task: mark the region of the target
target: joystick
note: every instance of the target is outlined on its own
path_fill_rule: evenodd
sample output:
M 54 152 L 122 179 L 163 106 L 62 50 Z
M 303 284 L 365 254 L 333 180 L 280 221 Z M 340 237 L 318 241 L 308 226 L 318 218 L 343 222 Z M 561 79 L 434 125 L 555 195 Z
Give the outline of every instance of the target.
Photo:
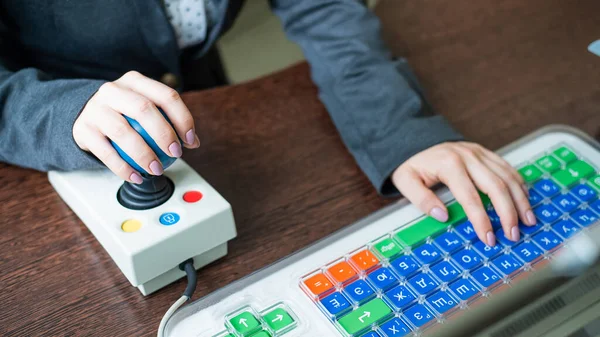
M 90 230 L 109 254 L 133 286 L 137 287 L 145 296 L 186 275 L 178 266 L 182 262 L 193 258 L 195 268 L 199 269 L 227 254 L 227 243 L 237 235 L 231 205 L 192 168 L 180 159 L 170 157 L 163 152 L 136 120 L 125 117 L 131 126 L 137 131 L 156 154 L 164 169 L 163 176 L 154 176 L 149 174 L 132 160 L 116 143 L 112 144 L 122 158 L 142 175 L 142 184 L 127 183 L 106 169 L 85 171 L 63 172 L 52 171 L 48 173 L 49 181 L 62 198 Z

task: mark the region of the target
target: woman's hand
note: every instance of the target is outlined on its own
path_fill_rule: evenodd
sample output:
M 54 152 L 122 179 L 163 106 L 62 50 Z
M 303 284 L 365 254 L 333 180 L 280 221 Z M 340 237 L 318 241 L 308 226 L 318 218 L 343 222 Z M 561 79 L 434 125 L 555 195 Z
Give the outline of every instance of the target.
M 150 174 L 159 175 L 163 174 L 163 168 L 155 153 L 129 124 L 123 116 L 127 116 L 138 121 L 164 153 L 172 157 L 181 157 L 182 151 L 178 136 L 187 148 L 199 148 L 199 140 L 196 134 L 193 117 L 181 99 L 177 91 L 159 82 L 146 77 L 135 71 L 130 71 L 116 81 L 105 83 L 90 99 L 75 122 L 73 128 L 73 138 L 81 149 L 91 152 L 113 172 L 124 180 L 135 183 L 142 183 L 141 175 L 124 161 L 110 143 L 109 139 L 113 141 L 139 165 Z M 173 125 L 173 128 L 162 115 L 156 106 L 161 107 Z
M 518 226 L 519 217 L 524 224 L 531 226 L 537 223 L 528 200 L 528 192 L 520 174 L 501 157 L 477 144 L 468 142 L 456 142 L 439 144 L 415 155 L 401 165 L 392 175 L 392 181 L 402 194 L 420 209 L 439 221 L 444 222 L 448 220 L 448 213 L 444 204 L 429 188 L 440 182 L 448 187 L 458 202 L 462 205 L 480 240 L 491 246 L 495 245 L 496 238 L 490 221 L 477 190 L 481 191 L 489 196 L 495 209 L 499 216 L 506 236 L 509 240 L 518 241 L 520 236 Z

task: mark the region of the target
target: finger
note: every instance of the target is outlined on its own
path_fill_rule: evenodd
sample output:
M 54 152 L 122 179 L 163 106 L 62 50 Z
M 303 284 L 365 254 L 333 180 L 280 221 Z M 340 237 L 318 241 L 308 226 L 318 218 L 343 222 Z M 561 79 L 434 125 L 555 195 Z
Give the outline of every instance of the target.
M 448 187 L 458 202 L 460 203 L 472 224 L 480 240 L 490 246 L 494 246 L 496 242 L 496 238 L 488 215 L 484 208 L 482 201 L 469 175 L 460 154 L 455 154 L 447 156 L 445 165 L 439 176 L 440 180 Z
M 175 130 L 187 147 L 194 148 L 199 146 L 199 141 L 196 135 L 194 120 L 189 110 L 182 100 L 178 92 L 162 83 L 146 77 L 136 72 L 129 72 L 116 81 L 134 91 L 152 100 L 152 102 L 161 107 L 173 125 Z
M 536 224 L 536 220 L 529 202 L 528 197 L 525 193 L 520 182 L 514 179 L 514 175 L 507 171 L 505 167 L 501 167 L 498 163 L 493 161 L 489 158 L 483 156 L 482 160 L 485 165 L 492 170 L 495 174 L 501 178 L 508 187 L 510 193 L 514 204 L 515 205 L 521 221 L 526 225 L 532 226 Z
M 479 158 L 471 157 L 467 163 L 468 172 L 476 186 L 483 192 L 489 196 L 496 211 L 500 217 L 501 223 L 506 237 L 514 241 L 518 241 L 520 236 L 518 228 L 518 214 L 508 187 L 504 181 L 481 162 Z
M 172 157 L 181 157 L 182 151 L 180 143 L 176 133 L 151 100 L 146 97 L 127 88 L 112 83 L 104 86 L 104 97 L 110 97 L 110 99 L 103 99 L 103 102 L 112 109 L 137 121 L 145 130 L 156 143 L 163 152 Z
M 473 143 L 466 143 L 468 147 L 472 149 L 479 157 L 485 157 L 496 163 L 498 165 L 511 175 L 522 187 L 526 195 L 530 195 L 528 189 L 523 178 L 514 167 L 513 167 L 503 158 L 494 152 L 487 149 L 477 144 Z
M 162 166 L 155 153 L 144 140 L 129 124 L 121 114 L 106 107 L 104 111 L 95 123 L 99 131 L 119 146 L 136 164 L 142 168 L 148 173 L 155 175 L 161 175 L 163 172 Z
M 439 199 L 437 195 L 428 188 L 418 174 L 414 170 L 406 168 L 408 169 L 397 170 L 392 177 L 393 182 L 403 196 L 407 198 L 410 202 L 418 207 L 421 211 L 439 221 L 444 222 L 448 221 L 449 216 L 446 208 L 443 202 Z
M 123 160 L 105 136 L 101 134 L 99 130 L 90 128 L 88 128 L 84 139 L 85 147 L 101 161 L 105 166 L 122 179 L 129 182 L 137 184 L 142 183 L 142 178 L 139 173 L 135 171 L 132 167 Z

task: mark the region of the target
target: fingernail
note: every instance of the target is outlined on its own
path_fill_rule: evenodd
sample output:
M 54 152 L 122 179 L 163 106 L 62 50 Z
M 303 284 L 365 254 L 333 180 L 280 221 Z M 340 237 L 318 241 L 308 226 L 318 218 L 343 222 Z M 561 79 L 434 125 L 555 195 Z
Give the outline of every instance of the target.
M 141 175 L 136 172 L 135 172 L 130 175 L 130 180 L 136 184 L 141 184 L 143 181 Z
M 186 136 L 186 142 L 188 145 L 192 145 L 194 143 L 195 139 L 195 134 L 192 128 L 186 133 L 185 138 Z
M 527 186 L 528 185 L 523 184 L 522 187 L 525 194 L 529 197 L 529 190 Z
M 520 235 L 518 227 L 514 226 L 516 227 L 512 227 L 511 232 L 511 236 L 514 242 L 519 241 L 520 237 Z
M 197 143 L 196 142 L 197 146 L 195 147 L 199 147 L 200 145 L 200 141 L 197 135 L 195 135 L 195 140 Z
M 168 146 L 170 152 L 173 157 L 177 157 L 178 158 L 182 156 L 182 149 L 180 144 L 178 143 L 180 142 L 174 142 Z
M 150 165 L 149 164 L 150 169 L 154 175 L 162 175 L 163 171 L 161 164 L 155 160 L 156 161 L 152 161 Z
M 492 231 L 488 231 L 486 235 L 487 243 L 487 245 L 491 247 L 496 245 L 496 238 L 493 232 Z
M 441 222 L 446 222 L 448 219 L 448 213 L 442 209 L 438 207 L 434 207 L 430 212 L 430 216 L 431 216 L 435 219 Z
M 531 225 L 535 225 L 537 222 L 537 221 L 532 210 L 528 210 L 526 213 L 526 218 L 529 224 Z

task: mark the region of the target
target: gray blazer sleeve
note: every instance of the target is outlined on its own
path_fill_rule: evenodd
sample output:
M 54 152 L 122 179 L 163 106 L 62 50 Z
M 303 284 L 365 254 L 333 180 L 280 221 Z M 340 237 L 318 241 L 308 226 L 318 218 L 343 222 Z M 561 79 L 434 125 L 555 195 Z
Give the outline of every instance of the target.
M 287 36 L 300 45 L 311 67 L 313 80 L 318 85 L 320 98 L 329 112 L 344 142 L 374 186 L 383 195 L 399 194 L 389 179 L 392 172 L 403 162 L 413 155 L 429 147 L 442 142 L 462 139 L 461 135 L 454 130 L 442 116 L 432 114 L 408 65 L 402 60 L 394 62 L 380 35 L 380 22 L 374 14 L 356 0 L 271 0 L 271 6 L 283 23 Z
M 51 170 L 70 170 L 101 167 L 101 163 L 78 147 L 72 136 L 72 126 L 82 108 L 103 82 L 96 80 L 74 79 L 55 79 L 39 70 L 31 68 L 20 68 L 16 61 L 17 55 L 10 55 L 15 49 L 0 35 L 0 161 L 20 166 L 44 171 Z M 0 34 L 2 29 L 0 21 Z

